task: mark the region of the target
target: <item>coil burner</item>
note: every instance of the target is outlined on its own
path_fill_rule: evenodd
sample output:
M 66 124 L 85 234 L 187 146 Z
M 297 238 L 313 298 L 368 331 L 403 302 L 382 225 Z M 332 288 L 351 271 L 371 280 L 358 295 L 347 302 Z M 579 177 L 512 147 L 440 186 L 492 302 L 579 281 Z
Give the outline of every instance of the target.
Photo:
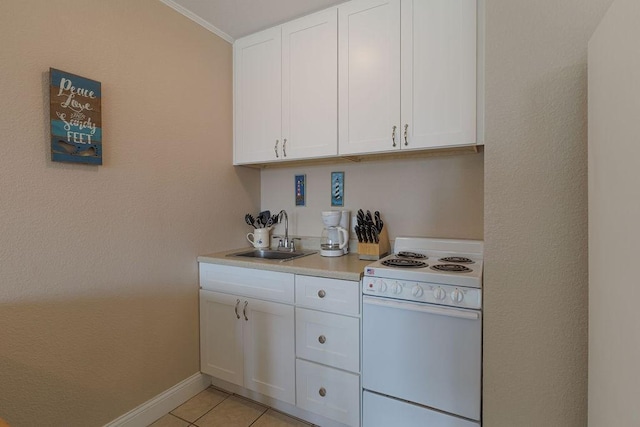
M 397 256 L 402 258 L 419 259 L 427 259 L 427 256 L 422 254 L 413 252 L 405 251 L 401 251 L 396 254 Z
M 448 257 L 440 258 L 439 261 L 447 263 L 455 263 L 468 264 L 472 264 L 475 262 L 474 261 L 468 258 L 464 257 L 452 256 L 453 257 Z
M 455 264 L 437 264 L 430 267 L 430 268 L 434 270 L 455 273 L 465 273 L 473 271 L 469 268 L 463 265 Z
M 422 268 L 429 266 L 425 262 L 419 261 L 413 259 L 405 258 L 392 258 L 382 261 L 381 263 L 386 266 L 390 267 L 409 268 Z

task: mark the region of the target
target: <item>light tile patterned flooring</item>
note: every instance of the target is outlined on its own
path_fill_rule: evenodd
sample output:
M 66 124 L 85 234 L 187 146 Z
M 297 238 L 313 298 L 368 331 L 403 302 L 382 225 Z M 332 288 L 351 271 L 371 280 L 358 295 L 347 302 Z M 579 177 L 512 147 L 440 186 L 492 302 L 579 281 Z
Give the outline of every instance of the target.
M 308 427 L 312 425 L 296 419 L 263 405 L 236 395 L 228 393 L 213 387 L 209 387 L 155 422 L 149 427 L 186 427 L 190 426 L 203 427 Z

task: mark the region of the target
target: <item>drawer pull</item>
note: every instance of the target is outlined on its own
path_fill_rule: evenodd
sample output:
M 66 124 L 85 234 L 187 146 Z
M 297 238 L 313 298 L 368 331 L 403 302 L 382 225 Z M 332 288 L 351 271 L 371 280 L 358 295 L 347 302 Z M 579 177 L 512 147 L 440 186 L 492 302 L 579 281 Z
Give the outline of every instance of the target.
M 318 292 L 318 296 L 319 298 L 323 298 L 327 295 L 326 294 L 325 290 L 319 290 Z
M 322 344 L 324 344 L 326 341 L 326 337 L 324 335 L 320 335 L 322 336 L 319 336 L 318 341 Z
M 325 397 L 326 395 L 326 389 L 323 387 L 322 386 L 319 390 L 319 394 L 321 397 Z

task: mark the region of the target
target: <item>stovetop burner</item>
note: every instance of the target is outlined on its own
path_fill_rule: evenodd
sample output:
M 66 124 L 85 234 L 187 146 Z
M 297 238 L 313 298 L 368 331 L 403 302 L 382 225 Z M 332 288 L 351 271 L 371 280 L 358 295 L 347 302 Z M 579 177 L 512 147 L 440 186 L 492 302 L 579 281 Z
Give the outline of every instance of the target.
M 427 256 L 422 254 L 408 251 L 401 251 L 396 254 L 398 257 L 414 259 L 427 259 Z
M 468 258 L 464 257 L 452 256 L 453 257 L 448 257 L 440 258 L 439 261 L 447 263 L 457 263 L 468 264 L 472 264 L 475 262 L 474 261 Z
M 424 262 L 408 258 L 390 258 L 392 259 L 383 260 L 381 263 L 386 266 L 390 267 L 411 268 L 421 268 L 429 266 Z
M 463 265 L 455 264 L 437 264 L 430 267 L 430 268 L 434 270 L 447 272 L 458 273 L 464 273 L 471 272 L 473 271 L 469 268 Z

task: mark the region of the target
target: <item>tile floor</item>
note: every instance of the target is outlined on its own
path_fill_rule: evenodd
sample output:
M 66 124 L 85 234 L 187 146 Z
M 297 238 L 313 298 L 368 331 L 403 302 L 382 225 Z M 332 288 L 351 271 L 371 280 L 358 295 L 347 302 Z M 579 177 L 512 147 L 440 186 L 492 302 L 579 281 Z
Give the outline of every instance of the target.
M 209 387 L 155 422 L 150 427 L 254 427 L 308 427 L 312 425 L 296 419 L 263 405 L 236 395 L 228 393 L 213 387 Z

